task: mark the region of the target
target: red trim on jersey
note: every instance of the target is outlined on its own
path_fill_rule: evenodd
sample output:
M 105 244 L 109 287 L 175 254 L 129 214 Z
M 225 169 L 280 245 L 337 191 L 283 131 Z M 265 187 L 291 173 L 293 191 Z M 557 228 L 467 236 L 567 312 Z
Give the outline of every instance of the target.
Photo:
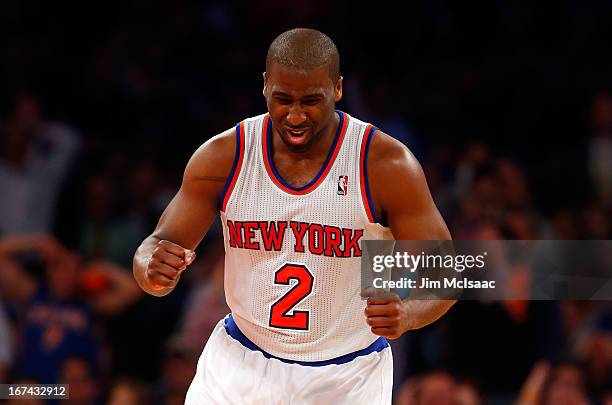
M 239 144 L 237 147 L 237 164 L 234 171 L 233 170 L 233 175 L 224 197 L 221 209 L 222 212 L 225 212 L 227 204 L 235 185 L 241 169 L 243 163 L 245 143 L 244 124 L 242 121 L 239 125 L 240 130 L 238 136 L 236 137 Z
M 339 133 L 332 146 L 333 150 L 329 156 L 325 165 L 319 172 L 308 187 L 296 189 L 287 187 L 279 176 L 277 176 L 276 171 L 273 167 L 273 163 L 268 152 L 269 147 L 268 142 L 268 131 L 270 118 L 269 114 L 264 118 L 262 134 L 262 142 L 263 158 L 267 173 L 276 186 L 287 193 L 294 195 L 304 195 L 309 193 L 315 189 L 326 177 L 331 168 L 342 145 L 346 130 L 348 121 L 348 117 L 344 112 L 339 112 L 343 115 L 340 123 L 342 126 Z
M 369 201 L 369 187 L 367 181 L 367 172 L 366 174 L 367 166 L 366 157 L 369 141 L 374 131 L 374 127 L 370 124 L 368 124 L 365 130 L 361 145 L 360 158 L 360 180 L 361 196 L 368 218 L 370 222 L 375 223 L 375 216 Z

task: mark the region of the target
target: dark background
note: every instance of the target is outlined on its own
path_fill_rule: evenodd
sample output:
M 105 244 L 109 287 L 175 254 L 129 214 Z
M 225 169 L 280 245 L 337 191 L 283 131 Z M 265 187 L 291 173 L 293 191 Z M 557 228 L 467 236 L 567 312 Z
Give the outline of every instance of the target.
M 43 133 L 53 124 L 75 142 L 50 193 L 48 220 L 19 229 L 2 225 L 12 213 L 13 185 L 0 175 L 0 189 L 6 202 L 0 209 L 0 234 L 6 245 L 19 234 L 32 236 L 21 249 L 0 249 L 0 266 L 17 266 L 41 292 L 50 281 L 40 244 L 57 243 L 80 258 L 82 268 L 101 260 L 120 266 L 129 277 L 133 251 L 152 230 L 161 210 L 178 188 L 185 163 L 196 148 L 208 138 L 266 109 L 261 92 L 267 46 L 283 30 L 303 26 L 320 29 L 335 41 L 340 51 L 345 96 L 338 107 L 402 140 L 413 151 L 425 169 L 432 193 L 455 239 L 610 239 L 612 194 L 612 54 L 610 50 L 612 2 L 567 1 L 563 2 L 494 1 L 458 2 L 439 0 L 402 4 L 378 2 L 362 7 L 354 3 L 313 1 L 209 2 L 183 1 L 65 2 L 5 1 L 0 6 L 0 162 L 13 173 L 29 173 L 31 150 L 46 158 L 57 156 L 61 147 Z M 443 321 L 421 331 L 411 332 L 395 345 L 397 403 L 441 403 L 463 397 L 490 402 L 515 400 L 532 370 L 537 401 L 524 403 L 555 403 L 555 395 L 571 400 L 611 401 L 609 375 L 612 353 L 609 305 L 583 302 L 503 303 L 459 303 Z M 185 335 L 204 336 L 225 311 L 216 270 L 219 256 L 218 229 L 214 229 L 199 250 L 199 260 L 178 290 L 161 301 L 124 288 L 120 308 L 86 315 L 94 349 L 67 349 L 56 357 L 57 370 L 24 367 L 27 350 L 47 335 L 26 334 L 32 302 L 55 308 L 65 297 L 14 299 L 0 287 L 7 317 L 3 329 L 14 337 L 4 364 L 0 362 L 2 382 L 30 378 L 41 383 L 45 371 L 61 382 L 81 375 L 98 389 L 83 387 L 83 403 L 114 401 L 121 388 L 146 398 L 143 403 L 179 403 L 190 379 L 197 345 L 185 343 Z M 92 306 L 85 290 L 73 292 L 79 308 Z M 210 306 L 209 319 L 198 320 L 197 302 Z M 31 354 L 34 365 L 49 354 Z M 37 183 L 26 175 L 23 185 Z M 110 287 L 103 294 L 120 294 Z M 36 203 L 45 205 L 45 194 Z

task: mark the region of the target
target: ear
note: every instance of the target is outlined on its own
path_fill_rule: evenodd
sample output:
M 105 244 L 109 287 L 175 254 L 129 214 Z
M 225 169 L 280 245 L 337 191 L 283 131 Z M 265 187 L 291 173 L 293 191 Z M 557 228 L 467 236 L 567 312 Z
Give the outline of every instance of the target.
M 340 101 L 342 97 L 342 89 L 343 77 L 341 76 L 339 76 L 335 88 L 335 98 L 334 96 L 335 102 L 336 102 Z
M 262 93 L 264 97 L 267 97 L 267 76 L 266 72 L 263 72 L 263 75 L 262 73 L 264 84 Z

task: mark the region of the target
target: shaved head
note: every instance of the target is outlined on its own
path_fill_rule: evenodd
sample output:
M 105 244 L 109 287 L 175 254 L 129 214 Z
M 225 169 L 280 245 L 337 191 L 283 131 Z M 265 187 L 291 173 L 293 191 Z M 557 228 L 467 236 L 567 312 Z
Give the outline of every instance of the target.
M 339 54 L 336 45 L 328 36 L 317 30 L 304 28 L 297 28 L 285 32 L 279 35 L 271 44 L 268 51 L 266 61 L 266 70 L 270 72 L 270 66 L 274 63 L 293 69 L 306 71 L 323 66 L 328 65 L 329 69 L 329 75 L 333 82 L 337 81 L 339 77 Z

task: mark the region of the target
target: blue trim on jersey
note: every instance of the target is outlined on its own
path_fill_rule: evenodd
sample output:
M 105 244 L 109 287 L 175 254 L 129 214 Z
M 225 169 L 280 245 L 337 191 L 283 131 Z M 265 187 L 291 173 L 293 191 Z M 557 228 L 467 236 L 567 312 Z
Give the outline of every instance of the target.
M 368 156 L 370 144 L 374 135 L 374 132 L 380 129 L 372 125 L 368 134 L 366 134 L 367 140 L 365 147 L 363 162 L 363 173 L 365 186 L 366 196 L 370 208 L 370 212 L 372 216 L 374 224 L 378 222 L 378 218 L 376 217 L 376 213 L 372 202 L 367 173 L 367 168 Z
M 236 145 L 234 161 L 231 170 L 229 174 L 223 191 L 218 201 L 218 209 L 221 210 L 223 209 L 223 203 L 226 194 L 228 190 L 234 176 L 237 165 L 240 158 L 240 154 L 241 142 L 240 127 L 241 123 L 239 122 L 236 126 Z
M 274 164 L 273 160 L 271 146 L 272 148 L 272 120 L 269 118 L 266 136 L 267 136 L 267 154 L 269 163 L 273 173 L 277 180 L 286 187 L 294 191 L 302 191 L 312 186 L 319 178 L 325 170 L 330 161 L 335 149 L 341 133 L 344 121 L 344 115 L 339 109 L 334 111 L 340 116 L 340 120 L 336 134 L 332 145 L 328 153 L 328 155 L 320 170 L 314 178 L 306 185 L 299 187 L 295 187 L 284 181 L 278 172 Z
M 240 343 L 245 347 L 253 351 L 260 351 L 265 357 L 269 359 L 273 358 L 285 363 L 316 367 L 337 364 L 335 365 L 348 363 L 358 357 L 366 355 L 375 352 L 379 352 L 390 345 L 385 338 L 381 336 L 369 346 L 364 349 L 335 358 L 323 361 L 309 362 L 294 361 L 277 357 L 270 354 L 264 351 L 251 341 L 240 331 L 231 314 L 224 320 L 225 330 L 229 335 Z

